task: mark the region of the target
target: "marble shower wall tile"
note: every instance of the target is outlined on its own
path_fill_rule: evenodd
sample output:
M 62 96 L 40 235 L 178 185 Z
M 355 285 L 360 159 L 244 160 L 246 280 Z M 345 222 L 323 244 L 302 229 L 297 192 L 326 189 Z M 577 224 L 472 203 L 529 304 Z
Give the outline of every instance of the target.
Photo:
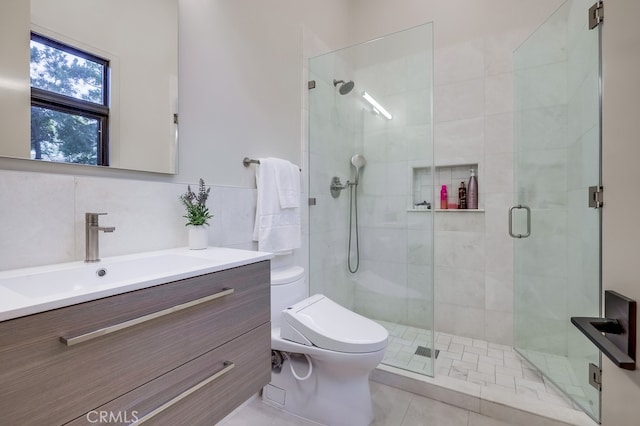
M 483 77 L 485 74 L 485 65 L 484 39 L 478 39 L 452 45 L 437 49 L 434 54 L 435 66 L 435 78 L 436 84 L 440 84 L 455 83 L 466 80 L 470 80 Z
M 484 154 L 485 134 L 484 135 L 485 121 L 484 117 L 475 117 L 466 119 L 437 123 L 434 128 L 434 138 L 436 142 L 435 148 L 435 154 L 439 164 L 477 164 Z
M 485 75 L 494 75 L 513 71 L 514 65 L 513 51 L 530 35 L 531 30 L 527 28 L 521 28 L 512 31 L 486 37 L 484 41 L 485 57 Z
M 440 213 L 435 216 L 435 307 L 436 329 L 481 339 L 492 338 L 496 343 L 513 344 L 513 243 L 506 232 L 507 210 L 512 204 L 514 188 L 514 60 L 513 51 L 530 33 L 523 31 L 515 31 L 511 33 L 447 47 L 436 52 L 435 121 L 434 129 L 435 161 L 437 165 L 478 164 L 479 206 L 485 212 L 469 213 Z M 564 81 L 556 81 L 544 103 L 556 102 L 554 90 L 559 88 L 561 99 L 565 97 Z M 463 178 L 451 176 L 449 180 L 456 183 L 452 191 L 454 196 L 460 180 L 468 181 L 469 169 L 466 165 Z M 558 68 L 551 63 L 546 69 L 549 73 Z M 441 174 L 436 174 L 436 184 L 443 183 Z M 528 127 L 534 126 L 536 122 L 530 121 Z
M 486 312 L 484 308 L 476 308 L 441 302 L 436 300 L 435 313 L 435 329 L 441 332 L 455 334 L 466 337 L 471 336 L 483 336 L 485 333 L 485 318 Z
M 485 79 L 485 114 L 488 115 L 504 113 L 513 111 L 514 100 L 513 83 L 513 73 L 504 73 L 496 75 L 488 76 Z
M 485 149 L 485 154 L 512 153 L 514 149 L 514 128 L 513 124 L 514 120 L 514 114 L 510 112 L 511 113 L 505 113 L 486 116 L 484 121 Z
M 481 193 L 509 193 L 513 191 L 514 181 L 514 170 L 513 153 L 502 153 L 491 155 L 487 154 L 485 157 L 484 172 L 484 188 Z
M 479 117 L 484 115 L 485 101 L 485 85 L 483 77 L 476 79 L 440 85 L 436 85 L 434 89 L 434 105 L 436 105 L 434 111 L 435 123 Z

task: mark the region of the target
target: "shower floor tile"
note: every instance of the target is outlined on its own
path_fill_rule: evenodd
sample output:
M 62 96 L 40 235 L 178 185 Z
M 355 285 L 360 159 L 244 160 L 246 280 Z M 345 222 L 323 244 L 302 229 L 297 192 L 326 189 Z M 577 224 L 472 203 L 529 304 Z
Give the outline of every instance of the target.
M 431 343 L 431 331 L 384 321 L 378 320 L 389 332 L 389 344 L 382 363 L 421 374 L 432 375 L 432 370 L 435 366 L 435 375 L 443 375 L 463 381 L 469 382 L 510 392 L 522 398 L 526 398 L 568 408 L 573 408 L 572 402 L 567 398 L 511 347 L 476 339 L 435 332 L 435 348 L 439 351 L 433 367 L 430 358 L 415 353 L 420 345 L 429 347 Z M 561 357 L 549 356 L 546 362 L 557 370 L 566 371 L 567 383 L 572 383 L 571 370 L 565 365 L 566 361 Z M 580 388 L 575 385 L 576 390 L 571 394 L 575 397 L 580 397 Z

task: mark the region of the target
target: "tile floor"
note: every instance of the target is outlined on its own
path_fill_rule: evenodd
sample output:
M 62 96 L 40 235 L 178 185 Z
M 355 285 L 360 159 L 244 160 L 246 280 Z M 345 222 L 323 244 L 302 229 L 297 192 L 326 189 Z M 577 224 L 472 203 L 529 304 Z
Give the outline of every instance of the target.
M 516 401 L 521 406 L 528 406 L 531 402 L 549 404 L 549 408 L 556 407 L 575 409 L 572 403 L 539 373 L 511 347 L 474 339 L 436 332 L 435 337 L 435 348 L 439 351 L 435 365 L 435 375 L 472 383 L 511 394 L 509 401 Z M 507 426 L 521 423 L 508 423 L 461 408 L 372 381 L 371 386 L 375 418 L 373 425 L 398 426 Z M 422 374 L 430 374 L 433 367 L 429 358 L 415 353 L 418 346 L 431 347 L 431 331 L 382 321 L 378 321 L 389 331 L 390 338 L 383 364 Z M 221 426 L 260 426 L 315 425 L 317 424 L 297 417 L 263 403 L 260 398 L 256 398 L 220 423 Z M 536 362 L 544 362 L 553 368 L 566 371 L 567 380 L 578 383 L 564 364 L 567 359 L 552 356 Z M 576 397 L 581 393 L 580 388 L 576 386 Z
M 435 337 L 435 348 L 440 351 L 435 362 L 436 377 L 441 375 L 505 391 L 509 391 L 525 399 L 532 399 L 567 408 L 573 408 L 573 404 L 525 360 L 511 347 L 474 339 L 436 332 Z M 430 374 L 432 367 L 430 358 L 415 354 L 418 345 L 430 347 L 431 331 L 382 321 L 378 321 L 389 331 L 390 339 L 383 363 L 392 366 L 424 374 Z M 562 356 L 546 362 L 553 362 L 560 368 L 564 368 L 567 376 L 571 376 L 571 370 L 561 365 Z M 577 379 L 568 377 L 574 384 L 578 384 Z M 575 393 L 580 394 L 580 388 L 576 386 Z
M 371 381 L 371 388 L 375 419 L 371 426 L 509 426 L 509 424 L 483 415 L 381 384 Z M 317 424 L 294 416 L 266 404 L 259 398 L 255 398 L 246 405 L 220 422 L 218 426 L 317 426 Z

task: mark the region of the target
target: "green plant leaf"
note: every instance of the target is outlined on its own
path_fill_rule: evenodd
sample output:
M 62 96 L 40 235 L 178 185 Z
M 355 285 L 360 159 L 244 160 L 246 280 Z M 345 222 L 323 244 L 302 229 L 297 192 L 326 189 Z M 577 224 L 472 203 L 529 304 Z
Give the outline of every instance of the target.
M 197 194 L 192 191 L 188 184 L 187 192 L 179 197 L 182 203 L 186 207 L 187 214 L 183 216 L 187 221 L 186 226 L 193 225 L 209 225 L 208 220 L 215 215 L 211 214 L 206 206 L 206 202 L 208 198 L 211 188 L 206 188 L 203 178 L 199 179 L 199 186 Z

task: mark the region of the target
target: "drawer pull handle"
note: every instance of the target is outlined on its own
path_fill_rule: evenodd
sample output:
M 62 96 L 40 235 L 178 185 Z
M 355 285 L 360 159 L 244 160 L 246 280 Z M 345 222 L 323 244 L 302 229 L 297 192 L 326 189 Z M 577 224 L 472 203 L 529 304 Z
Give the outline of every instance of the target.
M 197 299 L 146 315 L 117 324 L 92 331 L 88 333 L 70 337 L 61 336 L 60 341 L 68 346 L 75 345 L 108 334 L 118 331 L 176 312 L 204 303 L 226 296 L 235 292 L 233 288 L 224 288 L 222 291 L 199 299 Z
M 227 373 L 235 367 L 235 363 L 228 361 L 224 361 L 224 368 L 223 368 L 211 376 L 166 402 L 131 424 L 132 425 L 139 425 L 151 419 L 162 412 L 208 384 Z

